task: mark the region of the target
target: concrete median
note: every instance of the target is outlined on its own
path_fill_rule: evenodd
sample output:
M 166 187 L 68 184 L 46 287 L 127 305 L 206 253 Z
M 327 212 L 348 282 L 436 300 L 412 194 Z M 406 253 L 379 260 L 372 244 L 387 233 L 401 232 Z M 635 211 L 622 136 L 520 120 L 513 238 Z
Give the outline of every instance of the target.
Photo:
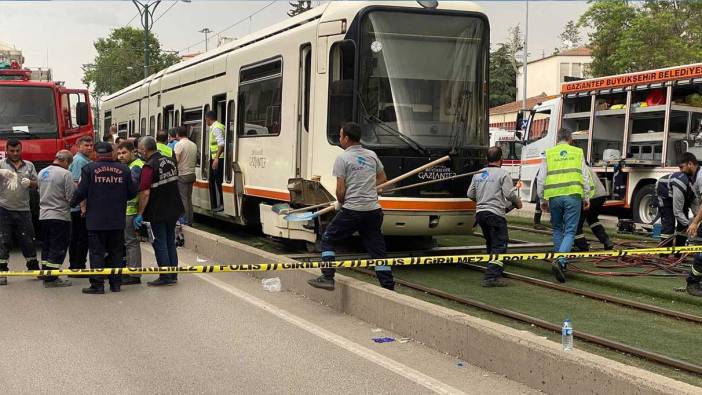
M 503 374 L 510 379 L 549 393 L 684 394 L 700 393 L 700 388 L 580 350 L 564 354 L 560 345 L 529 332 L 519 330 L 383 289 L 378 286 L 337 274 L 336 288 L 334 292 L 323 291 L 307 286 L 307 280 L 318 276 L 318 270 L 292 270 L 273 272 L 253 272 L 253 276 L 260 278 L 277 276 L 281 278 L 283 288 L 325 304 L 337 310 L 423 343 L 435 349 L 458 357 L 471 364 Z M 287 258 L 185 226 L 186 247 L 219 263 L 232 264 L 293 261 Z

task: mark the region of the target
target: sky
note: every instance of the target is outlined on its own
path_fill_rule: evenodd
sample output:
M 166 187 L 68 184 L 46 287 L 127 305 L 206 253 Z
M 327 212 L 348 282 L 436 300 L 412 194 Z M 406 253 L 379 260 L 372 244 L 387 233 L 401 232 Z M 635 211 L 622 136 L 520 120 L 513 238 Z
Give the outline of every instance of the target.
M 22 50 L 26 60 L 25 65 L 32 67 L 52 67 L 55 80 L 66 81 L 67 86 L 77 88 L 83 86 L 81 65 L 92 63 L 96 53 L 93 46 L 94 41 L 109 34 L 111 30 L 129 24 L 134 27 L 141 27 L 135 6 L 129 1 L 0 1 L 0 41 L 11 44 Z M 289 5 L 287 0 L 274 2 L 268 1 L 193 0 L 189 3 L 164 0 L 158 7 L 155 14 L 158 19 L 153 29 L 164 49 L 188 52 L 204 51 L 204 43 L 195 44 L 204 40 L 204 34 L 197 32 L 207 27 L 218 33 L 239 21 L 244 21 L 221 34 L 227 37 L 239 37 L 285 19 Z M 529 1 L 529 47 L 530 59 L 548 55 L 560 44 L 558 37 L 568 20 L 575 20 L 588 8 L 585 1 Z M 491 43 L 497 43 L 506 39 L 509 28 L 517 24 L 524 26 L 525 2 L 517 1 L 477 1 L 491 20 Z M 217 41 L 210 38 L 210 49 Z M 135 51 L 135 56 L 142 57 L 141 52 Z

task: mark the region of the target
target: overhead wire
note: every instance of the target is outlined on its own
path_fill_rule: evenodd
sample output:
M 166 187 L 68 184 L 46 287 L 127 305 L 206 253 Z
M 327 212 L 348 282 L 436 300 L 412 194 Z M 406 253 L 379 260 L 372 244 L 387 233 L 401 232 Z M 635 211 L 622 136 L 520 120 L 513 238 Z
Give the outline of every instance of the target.
M 264 6 L 258 9 L 247 16 L 238 20 L 231 25 L 215 33 L 215 35 L 219 35 L 239 25 L 240 24 L 249 20 L 253 17 L 266 9 L 275 3 L 276 3 L 276 0 L 272 0 Z M 205 38 L 195 43 L 182 48 L 178 52 L 182 52 L 200 44 L 205 43 Z

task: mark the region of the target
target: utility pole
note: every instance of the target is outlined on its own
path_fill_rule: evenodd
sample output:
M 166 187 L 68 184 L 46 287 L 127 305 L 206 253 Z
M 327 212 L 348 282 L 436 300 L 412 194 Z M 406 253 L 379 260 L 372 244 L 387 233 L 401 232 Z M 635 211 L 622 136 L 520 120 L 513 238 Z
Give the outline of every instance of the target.
M 529 2 L 530 1 L 526 0 L 526 5 L 525 28 L 524 40 L 523 51 L 523 89 L 522 96 L 523 104 L 522 106 L 524 110 L 528 110 L 527 107 L 527 85 L 528 51 L 528 34 L 529 12 Z
M 132 0 L 133 4 L 136 6 L 141 17 L 141 23 L 144 30 L 144 78 L 149 77 L 149 50 L 148 46 L 150 30 L 153 23 L 153 15 L 161 0 L 156 0 L 152 2 L 149 0 Z
M 199 33 L 204 33 L 205 37 L 205 52 L 209 51 L 208 50 L 208 34 L 213 32 L 212 30 L 206 27 L 199 31 Z

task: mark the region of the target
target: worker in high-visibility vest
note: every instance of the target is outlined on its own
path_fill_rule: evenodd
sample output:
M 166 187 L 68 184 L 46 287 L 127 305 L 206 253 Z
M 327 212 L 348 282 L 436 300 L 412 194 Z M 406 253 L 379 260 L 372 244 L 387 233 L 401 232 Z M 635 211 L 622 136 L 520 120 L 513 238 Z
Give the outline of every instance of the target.
M 550 212 L 553 229 L 553 243 L 555 252 L 570 252 L 573 246 L 581 212 L 581 208 L 587 210 L 589 206 L 590 187 L 589 176 L 582 149 L 572 146 L 572 132 L 562 128 L 558 133 L 558 145 L 546 150 L 546 160 L 542 162 L 537 180 L 537 192 L 541 200 L 542 210 Z M 562 283 L 566 281 L 565 273 L 567 264 L 566 258 L 558 258 L 552 265 L 553 272 L 557 280 Z
M 589 246 L 582 229 L 586 220 L 593 233 L 604 246 L 605 251 L 614 249 L 614 245 L 607 234 L 605 228 L 599 221 L 599 215 L 608 197 L 606 189 L 604 185 L 590 167 L 588 168 L 590 191 L 589 198 L 590 206 L 587 211 L 582 210 L 575 238 L 575 247 L 581 251 L 589 251 Z
M 173 158 L 173 150 L 167 145 L 168 141 L 168 133 L 165 131 L 161 131 L 157 133 L 156 139 L 157 145 L 157 150 L 164 156 L 169 158 Z
M 141 248 L 137 230 L 134 226 L 134 219 L 138 213 L 139 199 L 138 195 L 127 201 L 125 227 L 124 233 L 125 247 L 125 263 L 126 267 L 142 267 Z M 117 152 L 119 161 L 129 167 L 132 181 L 135 185 L 139 185 L 140 181 L 141 172 L 144 162 L 136 156 L 136 148 L 132 141 L 127 140 L 121 142 L 118 146 Z M 122 285 L 140 284 L 141 280 L 141 276 L 124 275 L 122 278 Z
M 223 211 L 222 188 L 224 169 L 224 163 L 223 162 L 225 142 L 224 136 L 225 126 L 217 120 L 217 114 L 213 111 L 208 111 L 205 116 L 206 123 L 208 127 L 209 136 L 210 164 L 209 186 L 211 202 L 213 211 Z

